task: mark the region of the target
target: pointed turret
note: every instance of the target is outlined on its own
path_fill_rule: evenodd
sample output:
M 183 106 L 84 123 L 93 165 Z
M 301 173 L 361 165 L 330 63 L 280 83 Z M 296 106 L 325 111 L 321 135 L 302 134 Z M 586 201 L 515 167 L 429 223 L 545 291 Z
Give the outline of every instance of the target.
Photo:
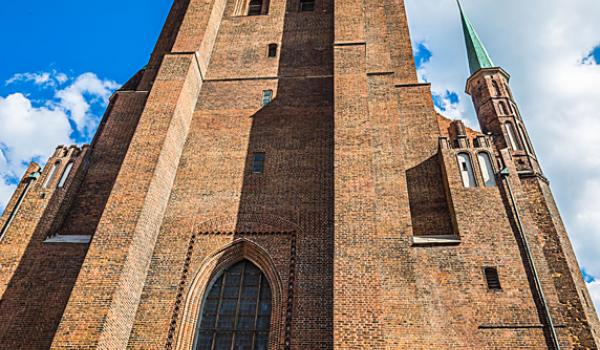
M 478 35 L 469 19 L 464 12 L 459 0 L 457 0 L 458 6 L 460 11 L 465 41 L 467 48 L 470 70 L 472 75 L 482 68 L 492 68 L 494 65 L 486 49 Z
M 542 174 L 538 163 L 525 126 L 513 97 L 509 84 L 510 76 L 503 68 L 494 65 L 488 53 L 463 9 L 459 0 L 457 0 L 460 11 L 465 38 L 471 74 L 467 82 L 466 91 L 473 99 L 475 108 L 482 131 L 487 134 L 491 134 L 498 149 L 510 148 L 516 164 L 521 174 Z

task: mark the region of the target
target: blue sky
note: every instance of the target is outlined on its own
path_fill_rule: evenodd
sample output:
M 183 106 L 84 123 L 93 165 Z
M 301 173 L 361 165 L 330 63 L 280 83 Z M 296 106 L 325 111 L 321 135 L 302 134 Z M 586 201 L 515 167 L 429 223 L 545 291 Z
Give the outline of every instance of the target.
M 171 5 L 170 0 L 154 0 L 150 1 L 134 0 L 119 1 L 113 0 L 91 1 L 69 0 L 48 1 L 44 0 L 32 0 L 28 1 L 4 1 L 0 13 L 0 32 L 3 33 L 1 50 L 0 81 L 5 81 L 15 73 L 47 71 L 52 68 L 67 73 L 77 74 L 89 72 L 120 82 L 124 81 L 146 63 Z M 0 83 L 0 97 L 11 92 L 12 88 Z
M 30 1 L 13 1 L 4 3 L 0 12 L 0 33 L 12 33 L 3 36 L 0 54 L 3 58 L 0 67 L 0 97 L 4 114 L 20 114 L 14 110 L 23 112 L 21 117 L 30 121 L 29 125 L 23 125 L 13 139 L 0 130 L 0 181 L 0 210 L 4 205 L 11 185 L 18 181 L 27 162 L 32 159 L 42 163 L 53 148 L 50 142 L 69 143 L 88 143 L 96 125 L 106 106 L 106 100 L 115 87 L 124 82 L 146 64 L 171 6 L 171 0 L 150 1 L 132 0 L 77 1 L 73 0 L 49 1 L 34 0 Z M 26 143 L 30 137 L 48 138 L 46 143 L 33 148 Z M 46 114 L 52 114 L 51 130 L 45 130 L 40 124 L 45 122 Z M 13 124 L 5 118 L 0 120 L 0 127 Z M 7 126 L 4 132 L 9 133 Z
M 83 1 L 82 0 L 34 1 L 5 1 L 0 12 L 0 31 L 2 35 L 0 74 L 0 210 L 12 192 L 30 159 L 43 162 L 58 144 L 83 143 L 89 140 L 113 90 L 146 64 L 173 0 Z M 503 0 L 463 0 L 463 5 L 486 45 L 494 61 L 512 74 L 511 85 L 545 172 L 549 178 L 594 299 L 600 306 L 600 156 L 600 98 L 600 22 L 596 19 L 600 10 L 600 1 L 594 0 Z M 460 20 L 454 0 L 405 0 L 421 81 L 431 82 L 434 101 L 438 110 L 447 117 L 464 120 L 471 127 L 478 128 L 474 110 L 463 89 L 469 73 Z

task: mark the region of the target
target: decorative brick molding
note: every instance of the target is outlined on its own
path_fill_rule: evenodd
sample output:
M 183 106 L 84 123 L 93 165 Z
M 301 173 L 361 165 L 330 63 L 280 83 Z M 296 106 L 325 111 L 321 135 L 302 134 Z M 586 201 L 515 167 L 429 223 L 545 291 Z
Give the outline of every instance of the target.
M 283 283 L 270 256 L 263 248 L 247 239 L 242 238 L 236 240 L 204 259 L 199 270 L 195 273 L 185 300 L 177 337 L 174 342 L 172 347 L 167 343 L 166 349 L 188 350 L 192 349 L 196 327 L 205 293 L 210 282 L 218 272 L 246 258 L 259 267 L 269 281 L 272 293 L 272 310 L 269 348 L 275 350 L 282 349 L 283 339 L 282 325 L 286 316 L 283 298 L 284 294 Z M 191 248 L 195 240 L 195 233 L 190 242 Z M 184 269 L 184 276 L 187 269 L 187 265 Z M 185 284 L 185 280 L 182 280 L 181 284 Z M 172 322 L 171 327 L 177 322 Z M 286 326 L 289 321 L 285 320 Z

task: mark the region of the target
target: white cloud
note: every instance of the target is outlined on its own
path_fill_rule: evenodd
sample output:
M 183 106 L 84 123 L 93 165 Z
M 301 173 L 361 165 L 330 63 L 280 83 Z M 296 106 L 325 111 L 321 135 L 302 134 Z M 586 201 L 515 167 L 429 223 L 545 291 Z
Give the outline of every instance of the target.
M 60 101 L 60 106 L 69 112 L 72 119 L 75 123 L 79 131 L 89 133 L 94 126 L 94 116 L 90 114 L 90 103 L 94 102 L 99 98 L 102 102 L 106 104 L 114 89 L 120 87 L 115 81 L 101 80 L 93 73 L 85 73 L 80 76 L 69 86 L 63 90 L 57 91 L 56 96 Z
M 531 1 L 511 0 L 463 0 L 463 6 L 487 47 L 495 63 L 512 74 L 511 85 L 546 174 L 549 178 L 581 264 L 592 275 L 600 278 L 600 181 L 600 97 L 600 66 L 592 64 L 589 54 L 600 42 L 600 22 L 596 20 L 600 9 L 600 2 L 593 0 L 535 0 Z M 463 92 L 469 72 L 460 18 L 455 0 L 406 0 L 413 42 L 424 41 L 433 53 L 430 61 L 421 70 L 420 75 L 425 74 L 432 85 L 433 93 L 442 94 L 447 90 L 459 93 L 460 99 L 458 109 L 464 112 L 463 117 L 478 126 L 470 98 Z
M 587 286 L 590 292 L 592 299 L 597 311 L 600 310 L 600 281 L 595 281 L 588 283 Z
M 0 175 L 16 178 L 20 178 L 27 166 L 26 162 L 32 158 L 46 156 L 53 151 L 58 144 L 68 143 L 72 142 L 70 135 L 72 131 L 68 117 L 64 111 L 58 108 L 53 109 L 45 107 L 34 107 L 29 99 L 21 93 L 15 93 L 4 98 L 0 97 L 0 141 L 4 146 L 5 165 L 0 168 Z
M 55 87 L 63 84 L 67 82 L 70 78 L 64 73 L 53 70 L 51 72 L 23 73 L 19 73 L 15 74 L 4 83 L 7 85 L 18 83 L 34 83 L 35 85 L 47 88 L 48 87 Z
M 60 84 L 63 84 L 69 80 L 69 77 L 64 73 L 57 73 L 55 76 L 56 81 Z
M 17 81 L 26 81 L 43 88 L 54 87 L 53 98 L 42 101 L 32 100 L 27 93 L 16 92 L 4 97 L 0 96 L 0 210 L 4 207 L 14 189 L 14 181 L 20 179 L 32 159 L 38 159 L 43 163 L 58 145 L 76 143 L 73 137 L 75 131 L 71 125 L 75 125 L 80 136 L 77 140 L 81 141 L 81 135 L 85 138 L 94 130 L 99 118 L 92 113 L 92 106 L 96 105 L 103 108 L 112 92 L 117 86 L 115 82 L 108 80 L 102 80 L 92 73 L 82 74 L 63 89 L 56 90 L 56 86 L 63 82 L 70 81 L 65 73 L 27 73 L 17 74 L 10 80 Z
M 43 85 L 51 83 L 52 81 L 50 77 L 50 73 L 46 72 L 40 73 L 22 73 L 16 74 L 6 81 L 6 85 L 12 84 L 16 82 L 33 82 L 37 85 Z

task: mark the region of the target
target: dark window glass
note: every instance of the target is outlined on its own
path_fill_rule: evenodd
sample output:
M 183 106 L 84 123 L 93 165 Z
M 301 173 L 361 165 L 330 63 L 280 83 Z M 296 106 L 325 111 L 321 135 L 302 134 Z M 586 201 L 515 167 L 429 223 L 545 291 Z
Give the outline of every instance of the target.
M 268 349 L 268 338 L 270 325 L 271 305 L 271 292 L 270 287 L 265 277 L 257 267 L 247 260 L 244 260 L 227 269 L 217 278 L 206 296 L 196 337 L 195 350 L 228 350 L 232 349 L 263 350 Z
M 253 157 L 252 166 L 252 172 L 257 173 L 263 173 L 264 169 L 265 155 L 264 153 L 254 153 Z
M 497 269 L 492 267 L 488 267 L 484 269 L 484 270 L 487 283 L 489 289 L 494 290 L 500 290 L 501 286 Z
M 300 0 L 300 11 L 303 12 L 314 11 L 315 7 L 315 1 L 313 0 Z
M 278 46 L 277 44 L 269 44 L 268 49 L 268 57 L 275 57 L 277 56 L 277 52 Z
M 255 16 L 260 15 L 262 14 L 263 2 L 262 0 L 251 0 L 249 4 L 249 8 L 248 13 L 249 16 Z

